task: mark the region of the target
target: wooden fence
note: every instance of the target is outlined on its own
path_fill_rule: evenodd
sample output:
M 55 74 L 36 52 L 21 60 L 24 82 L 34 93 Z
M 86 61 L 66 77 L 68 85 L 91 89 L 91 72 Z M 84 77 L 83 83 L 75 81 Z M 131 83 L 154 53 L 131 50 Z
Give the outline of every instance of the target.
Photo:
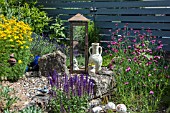
M 44 6 L 43 10 L 47 12 L 50 17 L 54 17 L 55 18 L 58 14 L 62 20 L 66 20 L 65 25 L 68 26 L 68 22 L 67 19 L 78 13 L 82 14 L 86 17 L 94 21 L 97 26 L 101 29 L 102 41 L 102 42 L 107 41 L 111 39 L 110 36 L 109 30 L 115 31 L 115 24 L 118 23 L 118 28 L 123 28 L 126 23 L 129 23 L 129 28 L 131 28 L 139 30 L 143 27 L 145 30 L 149 28 L 152 30 L 152 34 L 158 37 L 157 38 L 157 39 L 162 41 L 164 45 L 164 50 L 170 51 L 170 0 L 166 0 L 134 1 L 114 2 L 116 0 L 39 0 L 37 5 L 42 5 Z

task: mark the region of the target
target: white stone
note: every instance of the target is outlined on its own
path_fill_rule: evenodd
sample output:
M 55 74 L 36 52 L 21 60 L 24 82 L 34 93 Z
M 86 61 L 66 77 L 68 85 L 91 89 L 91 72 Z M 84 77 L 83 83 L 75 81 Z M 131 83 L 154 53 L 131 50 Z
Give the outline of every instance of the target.
M 92 108 L 93 113 L 101 113 L 99 112 L 103 109 L 99 106 L 95 106 L 97 107 Z
M 112 102 L 107 102 L 109 103 L 105 105 L 105 109 L 107 110 L 108 109 L 113 109 L 111 110 L 116 109 L 116 105 Z
M 118 104 L 116 107 L 116 111 L 119 113 L 127 113 L 127 109 L 126 105 L 122 104 Z

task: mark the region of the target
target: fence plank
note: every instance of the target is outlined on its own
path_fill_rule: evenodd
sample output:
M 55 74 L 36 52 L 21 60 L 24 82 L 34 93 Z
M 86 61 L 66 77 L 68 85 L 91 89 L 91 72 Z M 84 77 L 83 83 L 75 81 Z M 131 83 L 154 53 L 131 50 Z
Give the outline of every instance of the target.
M 169 22 L 170 20 L 170 16 L 116 16 L 102 15 L 96 15 L 95 17 L 97 18 L 94 20 L 99 21 L 122 21 L 137 22 Z
M 54 8 L 71 8 L 69 9 L 74 8 L 88 8 L 92 7 L 92 2 L 70 2 L 66 3 L 56 2 L 48 2 L 46 3 L 37 3 L 37 5 L 44 5 L 45 7 Z
M 65 14 L 69 14 L 73 15 L 79 13 L 84 14 L 88 14 L 91 12 L 87 9 L 71 9 L 73 10 L 67 9 L 44 9 L 47 13 L 48 11 L 48 14 L 52 16 L 53 15 Z
M 129 26 L 131 28 L 137 29 L 141 29 L 143 27 L 147 29 L 147 28 L 154 29 L 167 29 L 167 31 L 170 27 L 170 23 L 163 24 L 159 23 L 130 23 Z M 112 23 L 110 22 L 96 22 L 96 25 L 102 28 L 115 28 L 115 24 L 117 23 L 113 22 Z M 126 23 L 122 23 L 118 24 L 119 29 L 120 28 L 123 28 L 125 24 Z
M 133 1 L 118 2 L 110 2 L 108 3 L 107 1 L 101 2 L 97 2 L 96 0 L 95 5 L 97 8 L 107 8 L 122 7 L 168 7 L 170 3 L 170 1 L 153 1 L 155 2 L 151 1 L 135 1 L 131 2 Z
M 97 14 L 116 14 L 114 15 L 121 14 L 129 14 L 127 15 L 134 14 L 138 15 L 143 14 L 154 14 L 152 15 L 159 14 L 169 14 L 170 10 L 170 8 L 163 8 L 155 9 L 157 8 L 143 9 L 137 9 L 133 8 L 135 9 L 98 9 L 96 13 Z

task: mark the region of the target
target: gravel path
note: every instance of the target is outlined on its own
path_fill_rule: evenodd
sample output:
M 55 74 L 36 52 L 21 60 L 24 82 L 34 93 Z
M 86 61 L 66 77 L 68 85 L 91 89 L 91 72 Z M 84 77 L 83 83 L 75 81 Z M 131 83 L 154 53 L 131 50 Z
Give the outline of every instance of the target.
M 35 89 L 41 89 L 45 87 L 46 85 L 49 89 L 48 82 L 48 81 L 47 77 L 41 76 L 42 77 L 38 76 L 37 77 L 38 73 L 37 72 L 31 73 L 33 72 L 27 72 L 24 77 L 20 79 L 16 82 L 10 83 L 12 82 L 6 81 L 4 81 L 0 83 L 4 86 L 9 86 L 9 87 L 14 89 L 15 91 L 16 92 L 12 94 L 12 96 L 14 95 L 18 97 L 19 99 L 16 103 L 12 105 L 11 110 L 14 111 L 20 110 L 24 108 L 31 102 L 32 98 L 33 97 L 38 94 L 41 93 Z

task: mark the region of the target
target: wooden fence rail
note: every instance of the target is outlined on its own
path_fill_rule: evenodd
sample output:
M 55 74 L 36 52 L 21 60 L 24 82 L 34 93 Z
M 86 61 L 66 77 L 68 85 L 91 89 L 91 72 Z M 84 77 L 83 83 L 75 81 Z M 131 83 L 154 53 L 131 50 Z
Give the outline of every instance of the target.
M 142 26 L 145 30 L 146 29 L 150 28 L 152 30 L 152 34 L 158 37 L 159 41 L 161 39 L 165 46 L 164 47 L 165 50 L 170 51 L 170 1 L 168 0 L 161 0 L 139 1 L 130 1 L 118 2 L 114 2 L 114 0 L 38 0 L 38 5 L 42 5 L 44 6 L 43 10 L 47 12 L 50 17 L 56 17 L 58 14 L 62 20 L 66 20 L 66 21 L 65 25 L 68 26 L 67 18 L 68 19 L 75 14 L 79 13 L 83 14 L 83 15 L 92 20 L 96 22 L 94 23 L 101 29 L 102 41 L 108 40 L 112 39 L 108 37 L 109 33 L 109 29 L 114 31 L 115 27 L 115 24 L 118 23 L 119 27 L 119 28 L 123 28 L 126 23 L 129 23 L 129 27 L 134 29 L 141 30 Z M 89 9 L 93 9 L 96 8 L 96 13 Z

